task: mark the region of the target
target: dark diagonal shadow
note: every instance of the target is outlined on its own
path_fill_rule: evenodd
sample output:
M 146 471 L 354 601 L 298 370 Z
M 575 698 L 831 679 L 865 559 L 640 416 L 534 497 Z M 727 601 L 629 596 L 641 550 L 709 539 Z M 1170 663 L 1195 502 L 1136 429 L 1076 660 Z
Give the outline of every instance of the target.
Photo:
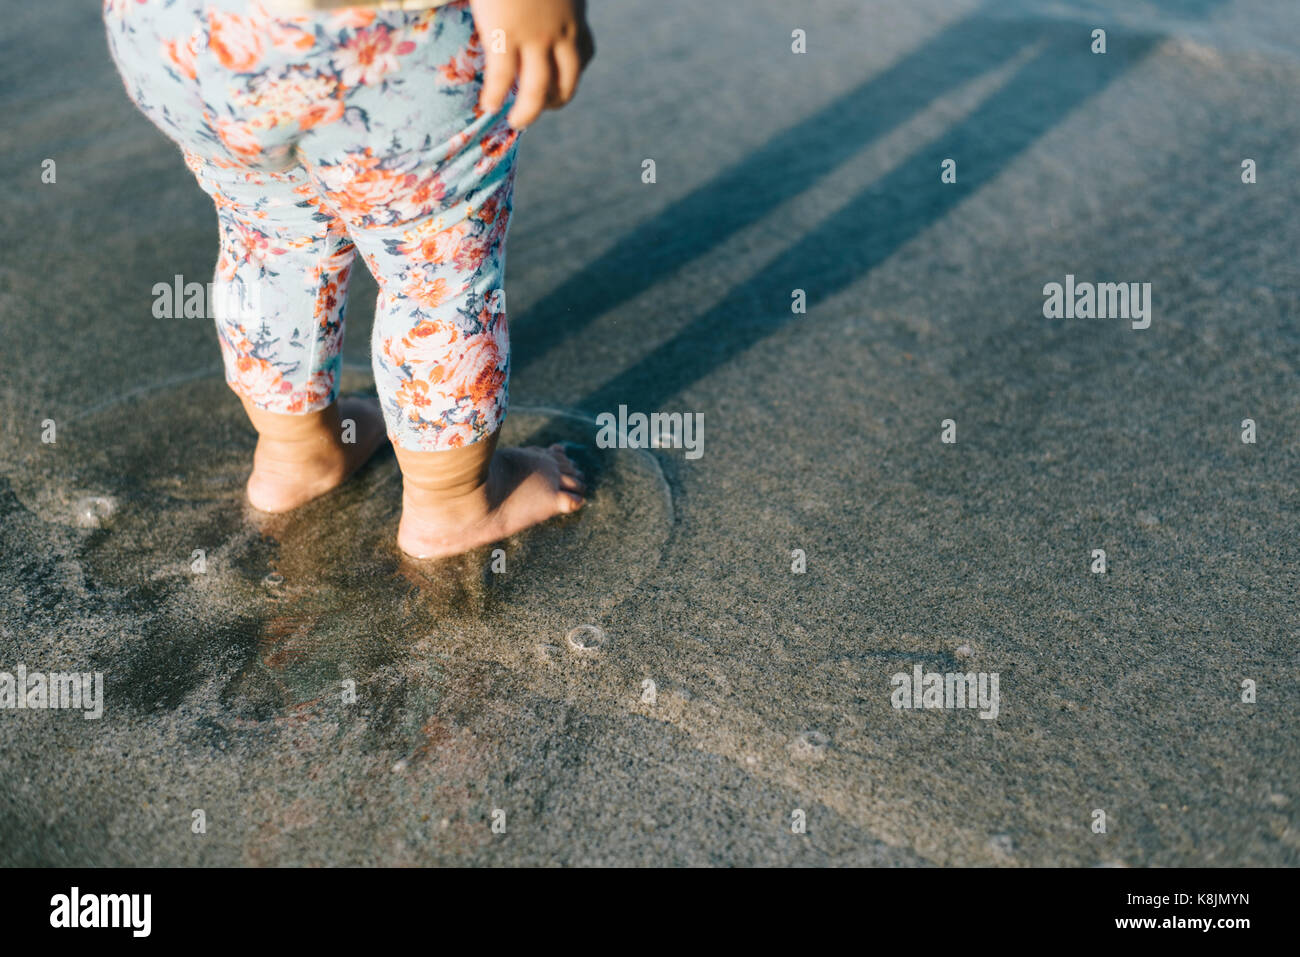
M 1110 32 L 1105 56 L 1090 53 L 1088 25 L 1059 21 L 1009 21 L 992 19 L 961 22 L 879 79 L 764 147 L 625 239 L 532 311 L 534 333 L 526 340 L 535 347 L 578 330 L 591 315 L 638 294 L 689 254 L 700 254 L 759 216 L 941 93 L 988 70 L 1033 43 L 1042 48 L 965 119 L 905 159 L 893 171 L 846 202 L 837 213 L 742 282 L 670 340 L 581 399 L 581 409 L 609 411 L 621 404 L 648 412 L 790 321 L 791 290 L 805 288 L 810 310 L 858 280 L 1001 173 L 1018 156 L 1066 116 L 1145 58 L 1164 35 Z M 656 251 L 668 235 L 699 228 L 702 236 L 673 246 L 671 258 Z M 959 160 L 958 185 L 940 183 L 940 161 L 948 156 Z M 580 315 L 552 327 L 564 294 Z M 847 130 L 843 115 L 830 123 L 831 113 L 852 109 L 855 131 Z M 949 55 L 968 59 L 970 68 L 932 60 Z M 1205 14 L 1218 0 L 1197 0 L 1194 13 Z M 618 278 L 600 281 L 595 292 L 583 288 L 608 271 Z M 932 73 L 942 73 L 942 81 L 921 82 Z M 757 314 L 752 304 L 766 304 Z
M 517 371 L 606 312 L 637 296 L 686 263 L 705 254 L 738 232 L 763 218 L 777 205 L 801 193 L 873 141 L 897 128 L 937 99 L 1008 61 L 1036 37 L 1036 32 L 971 16 L 945 29 L 890 68 L 843 95 L 807 119 L 775 136 L 759 149 L 621 238 L 615 245 L 511 322 L 513 367 Z

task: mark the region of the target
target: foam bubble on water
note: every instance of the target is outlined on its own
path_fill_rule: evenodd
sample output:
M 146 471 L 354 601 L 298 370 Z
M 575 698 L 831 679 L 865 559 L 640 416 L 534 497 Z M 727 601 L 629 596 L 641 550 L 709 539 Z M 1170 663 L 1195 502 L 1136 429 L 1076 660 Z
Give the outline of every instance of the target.
M 584 624 L 571 629 L 566 635 L 566 639 L 569 645 L 576 650 L 584 652 L 598 651 L 605 644 L 606 636 L 602 629 L 594 625 Z
M 112 497 L 107 495 L 92 495 L 82 496 L 75 501 L 73 508 L 76 523 L 78 527 L 96 529 L 105 527 L 116 513 L 118 509 L 117 501 Z
M 821 731 L 809 730 L 797 734 L 788 746 L 788 750 L 792 759 L 800 761 L 818 761 L 825 757 L 826 751 L 830 744 L 830 737 Z

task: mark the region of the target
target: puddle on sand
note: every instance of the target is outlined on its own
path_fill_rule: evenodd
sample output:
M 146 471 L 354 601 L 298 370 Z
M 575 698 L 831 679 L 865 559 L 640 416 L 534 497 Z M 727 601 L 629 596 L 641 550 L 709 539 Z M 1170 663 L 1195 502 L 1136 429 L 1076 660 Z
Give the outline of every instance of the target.
M 215 377 L 123 400 L 60 426 L 57 445 L 38 448 L 16 471 L 12 486 L 19 501 L 46 522 L 78 530 L 74 554 L 99 615 L 111 617 L 118 642 L 96 654 L 109 659 L 119 697 L 144 712 L 175 707 L 198 689 L 210 686 L 231 718 L 255 722 L 313 710 L 339 701 L 344 680 L 353 680 L 366 713 L 421 711 L 438 693 L 443 662 L 460 654 L 512 664 L 533 661 L 538 640 L 559 643 L 576 623 L 600 622 L 658 562 L 673 521 L 670 494 L 654 458 L 642 451 L 597 449 L 593 421 L 557 410 L 514 408 L 507 418 L 502 441 L 570 442 L 592 492 L 584 509 L 491 547 L 435 563 L 407 559 L 395 549 L 401 484 L 394 456 L 387 448 L 343 487 L 285 516 L 256 514 L 242 499 L 255 439 L 233 394 Z M 343 393 L 368 391 L 369 374 L 346 370 Z

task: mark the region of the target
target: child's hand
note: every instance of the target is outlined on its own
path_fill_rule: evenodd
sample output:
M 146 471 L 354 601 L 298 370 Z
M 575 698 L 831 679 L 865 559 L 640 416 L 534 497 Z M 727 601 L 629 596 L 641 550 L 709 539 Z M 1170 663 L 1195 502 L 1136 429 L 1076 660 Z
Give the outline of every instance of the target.
M 576 90 L 579 75 L 594 54 L 594 43 L 585 18 L 585 0 L 469 0 L 477 31 L 486 56 L 484 80 L 479 102 L 480 108 L 489 113 L 497 112 L 504 102 L 517 75 L 519 83 L 518 95 L 506 121 L 514 128 L 522 129 L 535 121 L 544 108 L 560 108 L 572 98 Z

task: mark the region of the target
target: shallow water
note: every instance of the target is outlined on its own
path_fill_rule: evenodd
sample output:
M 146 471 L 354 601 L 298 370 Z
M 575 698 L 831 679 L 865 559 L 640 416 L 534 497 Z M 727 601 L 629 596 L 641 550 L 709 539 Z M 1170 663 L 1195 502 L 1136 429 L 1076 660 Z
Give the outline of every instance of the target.
M 438 562 L 409 560 L 393 544 L 400 512 L 400 474 L 387 447 L 344 486 L 290 514 L 272 517 L 248 508 L 243 491 L 255 439 L 238 403 L 220 379 L 204 378 L 113 403 L 61 427 L 54 445 L 41 447 L 18 471 L 13 490 L 20 502 L 47 525 L 73 530 L 48 546 L 79 568 L 77 587 L 109 608 L 153 611 L 136 619 L 123 615 L 122 648 L 100 650 L 117 663 L 109 675 L 109 696 L 146 712 L 177 705 L 204 682 L 218 681 L 222 705 L 243 719 L 268 720 L 328 707 L 350 680 L 360 699 L 386 708 L 419 696 L 430 655 L 454 653 L 463 642 L 507 660 L 531 658 L 537 651 L 510 636 L 524 633 L 592 655 L 603 642 L 564 643 L 565 631 L 600 621 L 657 563 L 672 524 L 671 497 L 659 467 L 645 451 L 596 448 L 594 422 L 559 410 L 516 408 L 508 416 L 502 441 L 565 442 L 590 479 L 592 494 L 583 510 L 490 547 Z M 344 376 L 343 394 L 367 392 L 366 374 L 350 371 Z M 216 673 L 194 665 L 202 659 L 219 663 Z M 556 623 L 554 609 L 564 608 L 571 621 Z
M 149 310 L 155 281 L 212 275 L 212 208 L 168 143 L 131 109 L 108 62 L 94 9 L 70 4 L 15 8 L 0 97 L 11 108 L 0 219 L 0 319 L 6 360 L 0 390 L 0 664 L 104 670 L 110 690 L 104 719 L 28 711 L 0 715 L 0 755 L 17 771 L 0 784 L 0 860 L 27 864 L 683 864 L 1276 865 L 1300 862 L 1297 616 L 1300 330 L 1294 250 L 1300 245 L 1300 170 L 1290 118 L 1300 81 L 1295 0 L 825 0 L 795 12 L 782 0 L 713 4 L 594 4 L 599 54 L 573 107 L 537 123 L 522 147 L 510 264 L 513 435 L 587 439 L 591 425 L 522 406 L 701 412 L 709 422 L 701 460 L 664 449 L 612 462 L 591 511 L 507 544 L 507 574 L 493 576 L 486 552 L 435 568 L 403 564 L 392 550 L 397 488 L 390 458 L 294 518 L 256 523 L 238 499 L 252 437 L 214 375 L 217 351 L 210 323 L 162 323 Z M 1145 333 L 1108 321 L 1044 321 L 1042 287 L 1065 277 L 1152 282 L 1156 317 Z M 915 667 L 1001 674 L 999 715 L 893 708 L 890 676 Z M 372 282 L 357 275 L 345 355 L 365 361 Z M 58 184 L 37 184 L 36 156 L 58 159 Z M 1259 443 L 1243 445 L 1236 427 L 1247 415 L 1259 423 Z M 59 421 L 59 445 L 38 445 L 43 419 Z M 208 835 L 190 833 L 192 809 L 208 810 Z M 1105 56 L 1088 51 L 1096 26 L 1110 32 Z M 955 447 L 937 440 L 947 417 L 960 423 Z M 789 53 L 793 28 L 807 30 L 808 54 Z M 1107 574 L 1089 573 L 1089 551 L 1107 551 Z M 958 160 L 957 183 L 939 181 L 944 157 Z M 508 834 L 489 831 L 493 810 L 508 812 Z M 1258 160 L 1258 183 L 1241 181 L 1243 158 Z M 794 288 L 807 292 L 808 314 L 790 312 Z M 793 810 L 807 811 L 807 834 L 790 833 Z M 1241 701 L 1242 680 L 1258 681 L 1258 702 Z M 659 164 L 656 184 L 641 181 L 643 158 Z

